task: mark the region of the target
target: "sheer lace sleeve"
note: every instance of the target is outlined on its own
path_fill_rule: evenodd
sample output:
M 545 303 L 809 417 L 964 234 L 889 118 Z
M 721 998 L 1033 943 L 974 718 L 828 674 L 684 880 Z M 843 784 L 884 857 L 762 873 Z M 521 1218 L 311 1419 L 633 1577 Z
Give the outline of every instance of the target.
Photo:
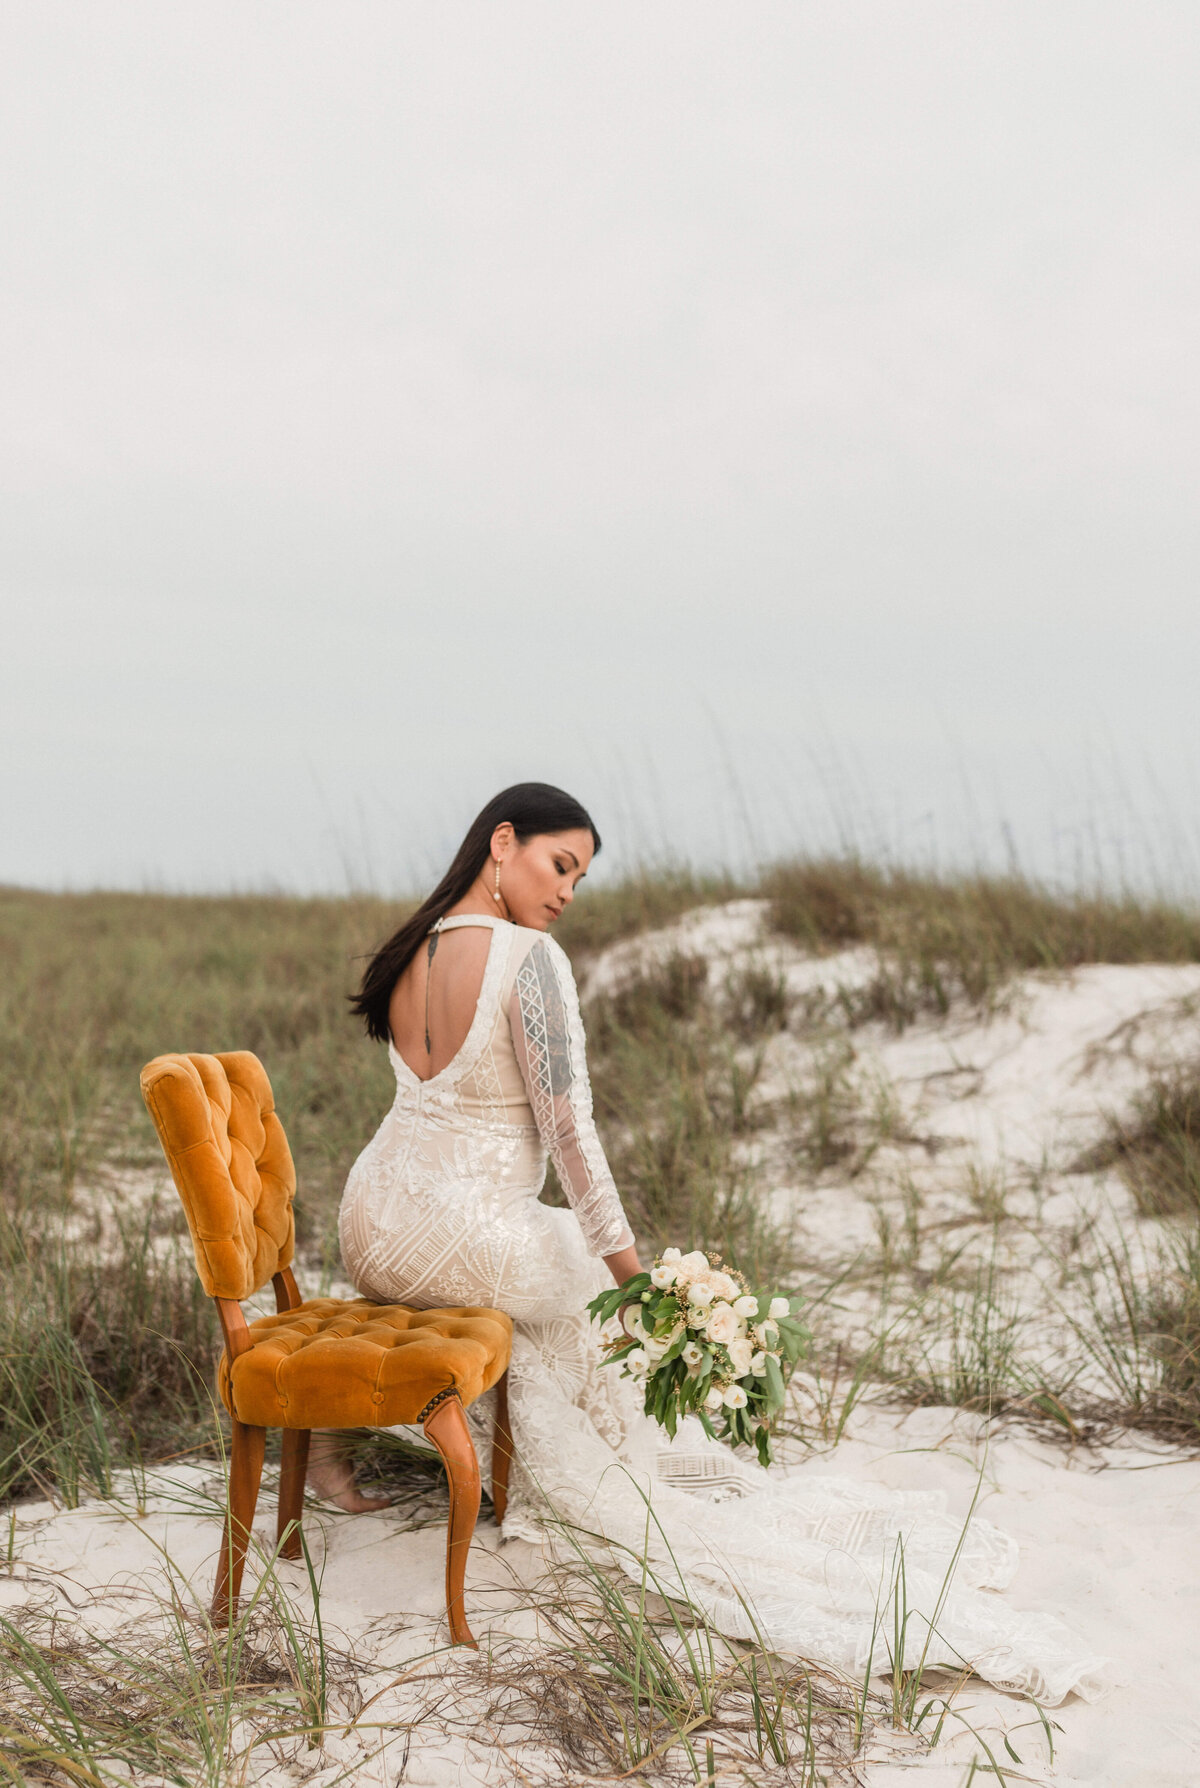
M 574 980 L 565 953 L 549 938 L 537 939 L 518 971 L 510 1001 L 509 1015 L 515 1051 L 537 1125 L 591 1252 L 601 1257 L 631 1245 L 634 1239 L 595 1128 L 585 1054 L 584 1033 Z

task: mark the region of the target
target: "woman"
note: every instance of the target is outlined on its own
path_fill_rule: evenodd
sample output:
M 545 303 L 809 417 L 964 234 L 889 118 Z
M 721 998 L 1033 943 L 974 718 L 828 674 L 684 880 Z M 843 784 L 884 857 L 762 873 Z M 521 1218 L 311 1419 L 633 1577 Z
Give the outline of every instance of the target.
M 506 790 L 482 809 L 439 887 L 371 960 L 354 1004 L 372 1037 L 386 1043 L 397 1080 L 396 1102 L 349 1175 L 340 1211 L 340 1242 L 349 1273 L 362 1295 L 385 1303 L 498 1306 L 515 1318 L 509 1401 L 516 1455 L 504 1534 L 538 1539 L 542 1509 L 610 1541 L 635 1575 L 647 1555 L 660 1582 L 685 1592 L 723 1632 L 748 1639 L 757 1628 L 774 1647 L 861 1675 L 872 1655 L 885 1667 L 892 1615 L 881 1616 L 902 1534 L 906 1605 L 936 1616 L 936 1638 L 918 1616 L 908 1622 L 904 1665 L 969 1662 L 979 1674 L 1053 1705 L 1073 1689 L 1087 1691 L 1096 1666 L 1057 1620 L 1016 1612 L 992 1594 L 1015 1570 L 1016 1546 L 988 1523 L 973 1520 L 959 1551 L 949 1595 L 941 1591 L 962 1536 L 935 1496 L 896 1494 L 803 1470 L 785 1477 L 742 1462 L 689 1418 L 673 1443 L 642 1413 L 640 1393 L 602 1358 L 584 1306 L 611 1277 L 619 1283 L 640 1268 L 634 1240 L 594 1127 L 578 998 L 566 955 L 547 934 L 570 901 L 601 843 L 596 827 L 580 803 L 549 785 L 528 782 Z M 376 1506 L 355 1491 L 349 1467 L 326 1447 L 315 1459 L 314 1484 L 352 1509 Z M 571 1209 L 539 1203 L 549 1153 Z M 486 1482 L 491 1411 L 471 1411 Z

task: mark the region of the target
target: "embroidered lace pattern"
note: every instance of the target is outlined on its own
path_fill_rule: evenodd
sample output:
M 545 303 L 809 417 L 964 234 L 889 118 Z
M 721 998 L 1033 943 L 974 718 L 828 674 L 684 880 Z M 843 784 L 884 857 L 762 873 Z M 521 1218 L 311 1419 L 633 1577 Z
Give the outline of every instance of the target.
M 902 1557 L 908 1607 L 937 1618 L 933 1642 L 920 1615 L 909 1620 L 904 1663 L 969 1664 L 986 1679 L 1054 1705 L 1070 1692 L 1093 1693 L 1100 1663 L 1053 1616 L 1020 1612 L 995 1593 L 1010 1581 L 1017 1562 L 1014 1542 L 985 1520 L 972 1520 L 945 1597 L 940 1593 L 962 1532 L 936 1495 L 894 1493 L 810 1466 L 765 1474 L 685 1421 L 674 1444 L 643 1416 L 635 1387 L 600 1362 L 597 1338 L 583 1306 L 609 1279 L 600 1258 L 633 1240 L 594 1126 L 579 1002 L 566 956 L 547 936 L 487 918 L 443 921 L 489 925 L 493 932 L 474 1020 L 458 1056 L 441 1073 L 423 1083 L 391 1048 L 397 1099 L 349 1175 L 340 1213 L 341 1246 L 349 1273 L 363 1295 L 425 1307 L 456 1304 L 500 1307 L 516 1321 L 508 1400 L 517 1450 L 505 1534 L 545 1540 L 545 1509 L 628 1550 L 631 1571 L 647 1547 L 647 1495 L 653 1506 L 648 1548 L 655 1570 L 733 1637 L 754 1635 L 745 1605 L 776 1648 L 860 1674 L 871 1655 L 885 1668 L 891 1616 L 880 1619 Z M 484 1472 L 490 1463 L 490 1395 L 469 1412 Z M 551 1209 L 538 1201 L 549 1152 L 572 1209 Z
M 526 955 L 517 973 L 510 1011 L 510 1024 L 516 1055 L 540 1135 L 546 1143 L 561 1184 L 593 1254 L 604 1257 L 632 1244 L 634 1240 L 595 1129 L 586 1063 L 584 1033 L 574 981 L 563 951 L 548 938 L 540 937 Z

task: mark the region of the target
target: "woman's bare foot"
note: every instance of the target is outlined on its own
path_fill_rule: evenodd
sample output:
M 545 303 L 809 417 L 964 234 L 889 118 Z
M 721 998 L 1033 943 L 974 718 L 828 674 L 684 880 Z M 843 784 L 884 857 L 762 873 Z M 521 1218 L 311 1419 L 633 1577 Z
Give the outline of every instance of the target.
M 349 1460 L 341 1449 L 333 1445 L 315 1443 L 314 1437 L 307 1475 L 307 1487 L 315 1496 L 332 1503 L 347 1512 L 360 1513 L 377 1511 L 390 1506 L 390 1497 L 367 1497 L 357 1487 Z

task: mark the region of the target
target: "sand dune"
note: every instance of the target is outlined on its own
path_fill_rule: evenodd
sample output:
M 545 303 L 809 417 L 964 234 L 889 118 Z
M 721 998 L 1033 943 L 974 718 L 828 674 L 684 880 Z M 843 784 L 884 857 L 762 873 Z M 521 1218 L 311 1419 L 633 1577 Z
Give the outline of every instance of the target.
M 1162 1226 L 1140 1216 L 1114 1174 L 1071 1171 L 1102 1131 L 1105 1113 L 1125 1108 L 1156 1069 L 1200 1052 L 1200 968 L 1092 967 L 1062 977 L 1027 976 L 992 1017 L 956 1013 L 893 1036 L 871 1025 L 855 1030 L 845 1079 L 865 1110 L 883 1098 L 890 1120 L 848 1170 L 799 1178 L 779 1136 L 766 1126 L 752 1142 L 765 1196 L 794 1213 L 813 1270 L 839 1270 L 920 1209 L 906 1270 L 914 1274 L 951 1233 L 962 1266 L 990 1259 L 1012 1310 L 1034 1328 L 1044 1349 L 1066 1348 L 1085 1302 L 1072 1274 L 1100 1239 L 1117 1237 L 1138 1260 L 1150 1260 Z M 1084 1445 L 940 1406 L 904 1411 L 877 1397 L 859 1403 L 836 1446 L 785 1447 L 785 1470 L 851 1472 L 895 1488 L 939 1488 L 964 1513 L 982 1474 L 981 1510 L 1020 1541 L 1021 1565 L 1010 1599 L 1063 1618 L 1109 1663 L 1107 1693 L 1092 1705 L 1073 1700 L 1053 1712 L 1054 1762 L 1036 1711 L 1026 1702 L 967 1683 L 937 1749 L 880 1728 L 862 1761 L 828 1779 L 888 1788 L 915 1778 L 935 1788 L 963 1783 L 985 1740 L 1014 1781 L 1169 1788 L 1200 1782 L 1200 1741 L 1191 1656 L 1200 1610 L 1200 1460 L 1149 1436 L 1111 1430 Z M 538 1641 L 545 1559 L 524 1541 L 504 1545 L 485 1513 L 468 1570 L 468 1606 L 485 1660 L 445 1652 L 441 1615 L 443 1530 L 388 1514 L 352 1518 L 315 1507 L 307 1519 L 330 1663 L 330 1717 L 359 1726 L 328 1735 L 316 1750 L 295 1738 L 251 1753 L 247 1781 L 433 1785 L 563 1778 L 546 1752 L 488 1720 L 487 1648 L 515 1658 Z M 222 1484 L 212 1464 L 179 1465 L 153 1473 L 144 1498 L 135 1479 L 122 1477 L 116 1497 L 71 1510 L 25 1503 L 14 1518 L 11 1565 L 0 1574 L 0 1613 L 53 1620 L 58 1641 L 84 1635 L 151 1647 L 169 1645 L 169 1557 L 181 1608 L 202 1607 L 210 1585 Z M 738 964 L 768 962 L 796 995 L 862 984 L 874 969 L 870 950 L 815 959 L 762 933 L 763 902 L 738 900 L 611 950 L 591 968 L 590 989 L 609 988 L 679 949 L 707 958 L 713 988 Z M 770 1042 L 756 1096 L 769 1104 L 814 1073 L 813 1042 L 782 1031 Z M 874 1294 L 868 1277 L 827 1314 L 849 1336 L 867 1331 Z M 296 1609 L 312 1611 L 304 1566 L 278 1567 Z M 265 1493 L 258 1522 L 270 1551 L 270 1498 Z

